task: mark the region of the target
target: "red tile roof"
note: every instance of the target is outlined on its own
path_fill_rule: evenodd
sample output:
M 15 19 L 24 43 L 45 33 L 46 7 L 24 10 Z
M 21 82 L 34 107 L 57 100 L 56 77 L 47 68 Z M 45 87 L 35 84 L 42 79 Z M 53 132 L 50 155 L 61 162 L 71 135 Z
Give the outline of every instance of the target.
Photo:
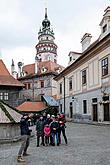
M 23 87 L 24 85 L 19 81 L 15 79 L 10 75 L 11 76 L 1 76 L 0 74 L 0 85 L 7 86 L 16 86 Z
M 23 66 L 23 70 L 24 72 L 25 70 L 26 74 L 31 74 L 35 73 L 35 62 L 34 64 L 30 64 Z
M 2 75 L 9 76 L 10 74 L 5 65 L 3 61 L 0 59 L 0 75 Z
M 24 86 L 22 83 L 11 76 L 4 63 L 1 59 L 0 62 L 0 85 L 1 85 L 5 86 L 3 85 L 8 86 Z
M 63 71 L 64 67 L 51 61 L 42 61 L 44 62 L 39 62 L 39 69 L 40 71 L 42 67 L 43 67 L 47 68 L 47 72 L 53 72 L 51 71 L 55 72 L 57 72 L 55 71 L 59 68 L 62 68 Z M 24 70 L 27 74 L 31 74 L 35 73 L 35 63 L 33 64 L 25 65 L 23 68 L 23 72 Z
M 27 102 L 29 101 L 25 102 L 17 107 L 15 108 L 18 109 L 19 111 L 26 112 L 38 112 L 43 110 L 47 108 L 47 106 L 42 102 Z

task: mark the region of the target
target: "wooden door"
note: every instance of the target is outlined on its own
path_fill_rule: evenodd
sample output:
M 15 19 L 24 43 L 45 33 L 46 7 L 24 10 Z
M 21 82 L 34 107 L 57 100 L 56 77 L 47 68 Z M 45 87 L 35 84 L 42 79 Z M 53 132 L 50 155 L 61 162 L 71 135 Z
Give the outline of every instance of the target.
M 97 104 L 94 104 L 93 107 L 93 121 L 98 121 L 98 113 Z
M 104 121 L 110 121 L 110 117 L 109 108 L 109 104 L 108 103 L 103 105 L 104 109 Z

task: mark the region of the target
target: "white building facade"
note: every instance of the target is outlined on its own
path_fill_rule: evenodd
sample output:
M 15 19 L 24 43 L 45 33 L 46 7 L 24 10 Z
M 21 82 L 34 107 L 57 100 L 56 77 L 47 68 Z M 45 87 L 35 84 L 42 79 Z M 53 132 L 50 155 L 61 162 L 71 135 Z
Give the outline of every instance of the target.
M 108 7 L 105 11 L 103 18 L 100 24 L 101 28 L 101 34 L 97 40 L 94 43 L 90 44 L 91 35 L 87 33 L 83 36 L 82 51 L 83 51 L 79 58 L 69 66 L 54 79 L 57 80 L 58 84 L 57 88 L 58 92 L 59 100 L 60 108 L 59 106 L 60 111 L 65 113 L 68 116 L 78 121 L 79 120 L 88 120 L 97 122 L 110 121 L 110 7 Z

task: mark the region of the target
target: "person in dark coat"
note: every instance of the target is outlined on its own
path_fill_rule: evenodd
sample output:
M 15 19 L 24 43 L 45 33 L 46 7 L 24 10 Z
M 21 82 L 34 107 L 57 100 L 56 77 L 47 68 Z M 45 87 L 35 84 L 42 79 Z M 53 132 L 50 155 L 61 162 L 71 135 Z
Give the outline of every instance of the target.
M 33 114 L 27 115 L 29 114 L 23 114 L 23 116 L 21 118 L 20 123 L 21 137 L 22 143 L 18 153 L 17 161 L 20 162 L 25 162 L 25 160 L 21 157 L 23 156 L 27 156 L 30 154 L 27 154 L 27 148 L 29 147 L 29 143 L 30 135 L 32 130 L 29 129 L 29 125 L 28 121 L 31 117 L 32 119 Z
M 49 125 L 52 121 L 51 116 L 50 118 L 50 114 L 47 114 L 47 117 L 45 121 L 45 125 L 48 124 Z
M 43 114 L 43 121 L 45 122 L 47 118 L 47 115 L 45 111 Z
M 50 123 L 51 132 L 52 138 L 52 145 L 55 146 L 55 139 L 56 137 L 57 146 L 59 146 L 59 140 L 58 133 L 59 125 L 58 120 L 57 122 L 54 115 L 52 115 L 52 119 L 54 120 Z
M 41 142 L 43 146 L 45 145 L 44 142 L 44 122 L 43 117 L 41 114 L 40 118 L 36 123 L 36 128 L 37 142 L 37 147 L 39 147 L 40 137 L 42 138 L 42 142 Z

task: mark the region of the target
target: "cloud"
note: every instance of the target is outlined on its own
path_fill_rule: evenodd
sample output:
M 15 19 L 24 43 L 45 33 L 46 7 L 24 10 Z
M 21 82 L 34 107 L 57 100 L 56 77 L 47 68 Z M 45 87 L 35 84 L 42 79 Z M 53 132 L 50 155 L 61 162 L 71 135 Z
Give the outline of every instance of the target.
M 37 38 L 38 36 L 38 31 L 44 18 L 44 9 L 43 0 L 32 0 L 34 1 L 26 0 L 0 0 L 0 48 L 2 52 L 2 56 L 5 61 L 9 69 L 11 62 L 12 57 L 17 63 L 18 59 L 20 62 L 23 58 L 26 64 L 31 63 L 29 62 L 34 62 L 35 54 L 36 54 L 35 50 L 35 46 L 38 42 Z M 55 42 L 58 46 L 58 63 L 63 64 L 61 65 L 67 66 L 68 61 L 68 57 L 69 51 L 76 51 L 81 52 L 81 46 L 80 41 L 83 35 L 87 32 L 91 33 L 93 37 L 93 42 L 100 35 L 100 31 L 99 24 L 102 18 L 104 9 L 109 5 L 109 0 L 84 0 L 86 1 L 79 0 L 75 1 L 71 0 L 67 1 L 61 0 L 48 0 L 48 17 L 52 24 L 56 39 Z

